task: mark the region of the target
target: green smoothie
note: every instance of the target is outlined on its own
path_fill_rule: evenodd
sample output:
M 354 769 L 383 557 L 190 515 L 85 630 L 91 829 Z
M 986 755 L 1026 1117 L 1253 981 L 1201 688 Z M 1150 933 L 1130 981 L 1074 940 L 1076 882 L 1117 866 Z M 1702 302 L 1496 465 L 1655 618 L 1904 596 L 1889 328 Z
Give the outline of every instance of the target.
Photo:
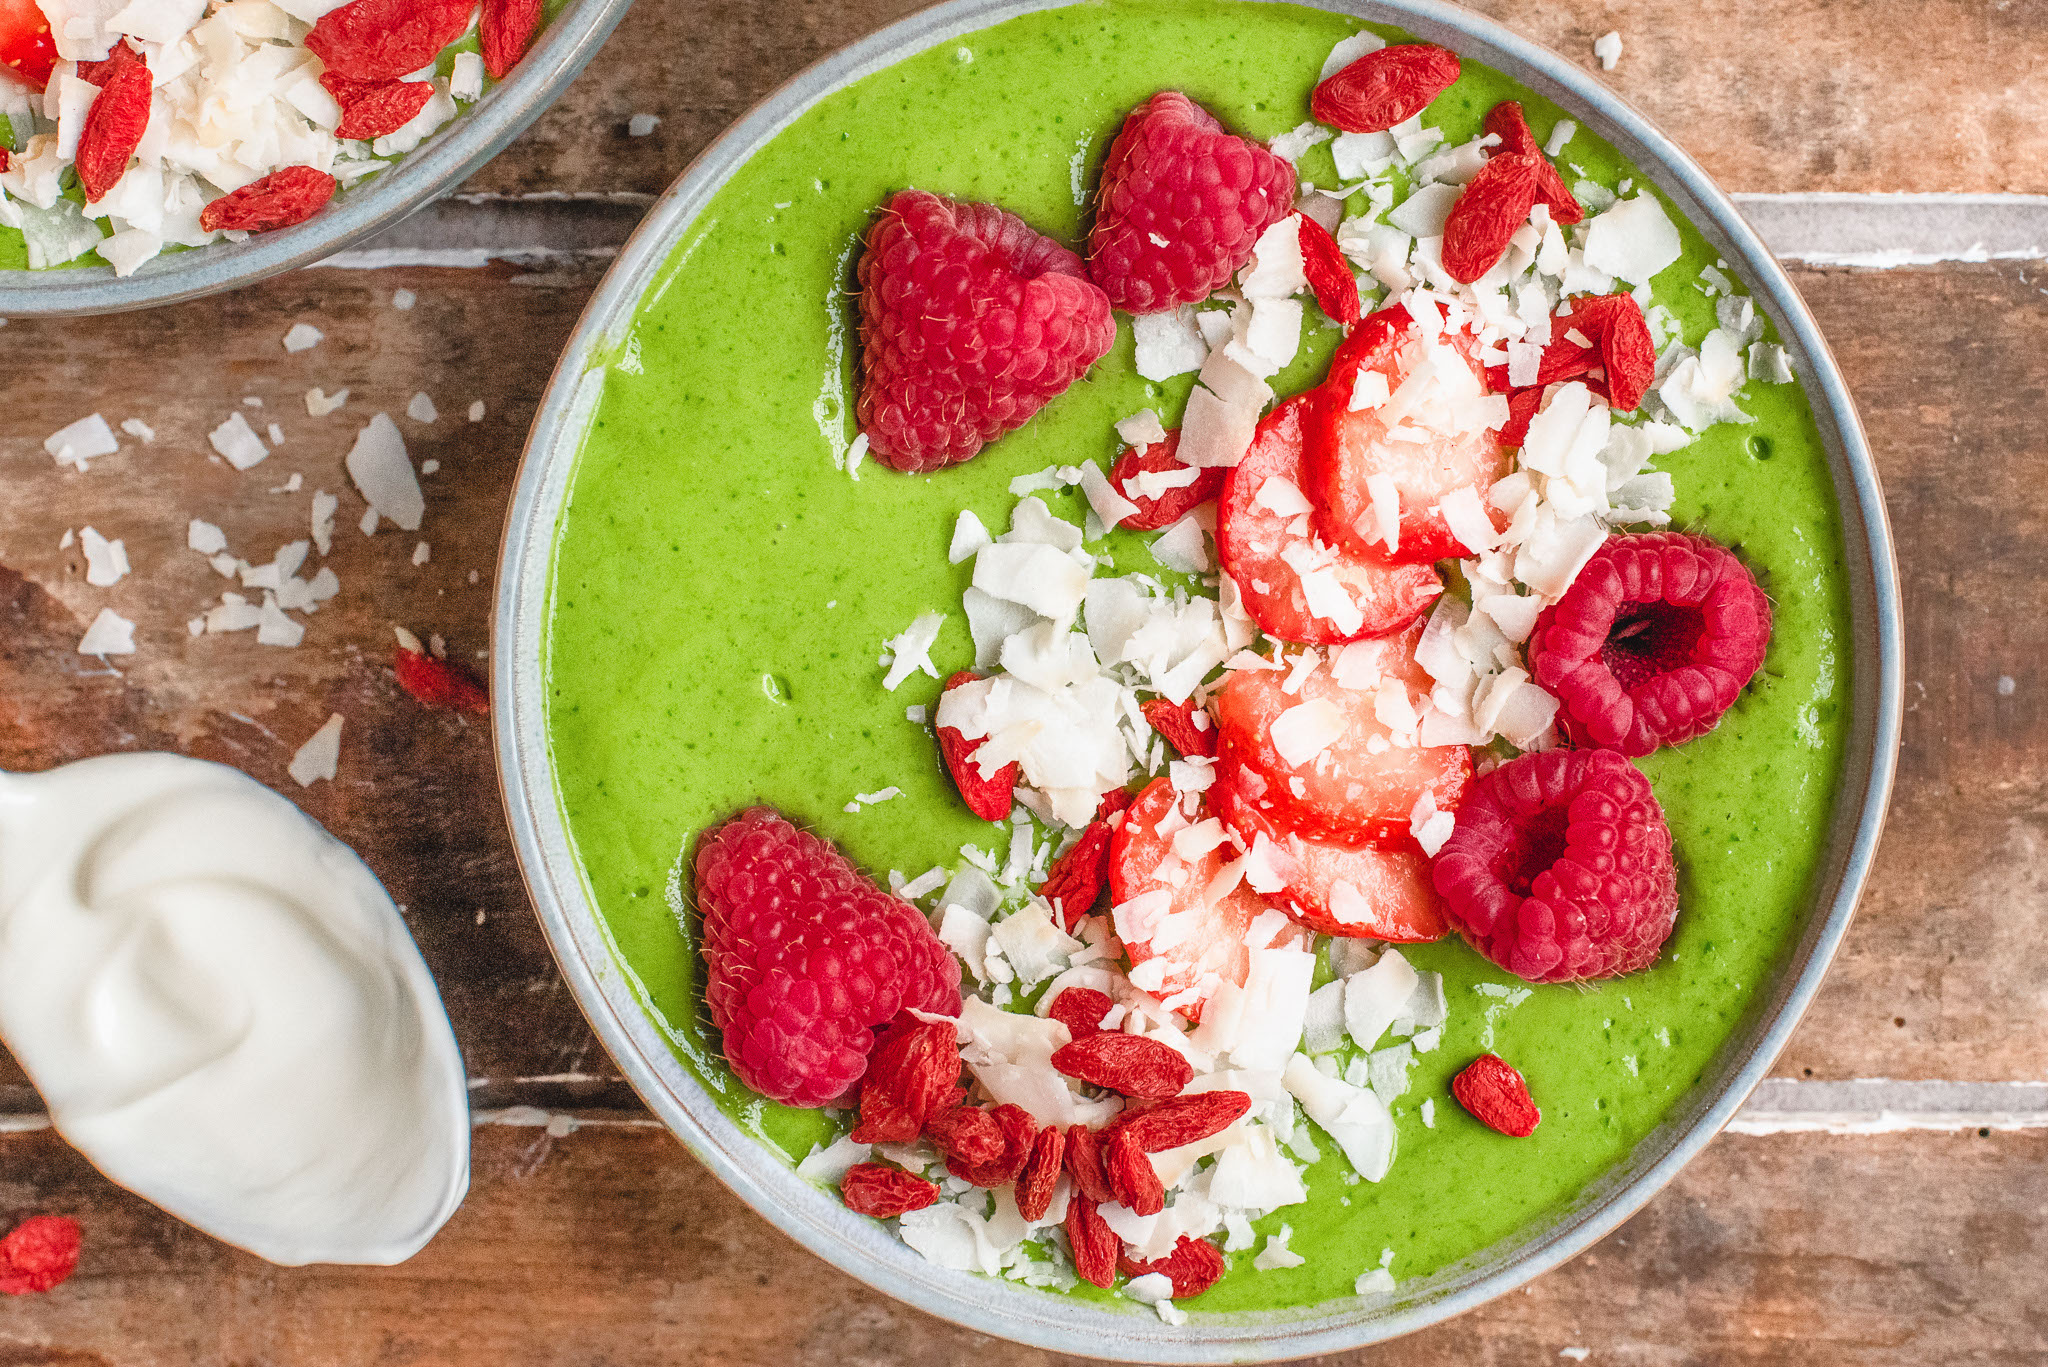
M 1006 526 L 1017 475 L 1118 454 L 1112 423 L 1148 406 L 1176 424 L 1192 376 L 1154 385 L 1134 374 L 1129 318 L 1111 355 L 1030 423 L 963 466 L 918 478 L 867 465 L 856 481 L 834 466 L 849 441 L 856 366 L 846 290 L 874 206 L 905 185 L 1002 205 L 1077 248 L 1098 164 L 1127 110 L 1159 88 L 1183 89 L 1240 133 L 1263 140 L 1301 124 L 1322 59 L 1355 22 L 1281 4 L 1106 0 L 1030 15 L 914 57 L 819 102 L 763 148 L 690 225 L 607 372 L 558 535 L 548 658 L 551 739 L 564 813 L 601 915 L 679 1057 L 729 1109 L 793 1159 L 838 1133 L 831 1116 L 762 1103 L 726 1072 L 700 1006 L 697 960 L 664 893 L 698 832 L 752 803 L 768 802 L 829 838 L 875 875 L 958 866 L 962 845 L 1000 848 L 1008 833 L 972 818 L 953 793 L 930 735 L 904 709 L 936 702 L 938 683 L 919 674 L 893 694 L 880 688 L 880 644 L 927 610 L 949 614 L 933 656 L 942 677 L 973 662 L 959 601 L 972 564 L 948 565 L 945 550 L 959 509 Z M 1422 1055 L 1398 1104 L 1399 1154 L 1386 1181 L 1360 1183 L 1331 1143 L 1308 1175 L 1312 1199 L 1260 1221 L 1261 1236 L 1290 1225 L 1303 1267 L 1258 1272 L 1245 1251 L 1193 1312 L 1306 1305 L 1352 1295 L 1354 1278 L 1384 1262 L 1403 1281 L 1468 1256 L 1560 1206 L 1625 1156 L 1702 1077 L 1800 933 L 1835 794 L 1847 725 L 1849 619 L 1842 536 L 1819 435 L 1797 385 L 1752 385 L 1742 402 L 1756 423 L 1719 426 L 1657 465 L 1676 479 L 1673 526 L 1702 530 L 1738 550 L 1776 604 L 1775 632 L 1765 668 L 1713 734 L 1643 761 L 1677 838 L 1682 902 L 1676 932 L 1654 969 L 1602 984 L 1527 988 L 1454 940 L 1411 948 L 1414 965 L 1443 974 L 1451 1010 L 1441 1047 Z M 1545 1115 L 1533 1138 L 1514 1141 L 1481 1127 L 1450 1099 L 1450 1077 L 1489 1048 L 1522 1067 Z M 1459 143 L 1499 99 L 1521 99 L 1540 142 L 1561 113 L 1504 76 L 1470 63 L 1423 117 Z M 1687 227 L 1684 258 L 1654 283 L 1694 344 L 1713 323 L 1713 305 L 1692 284 L 1715 254 Z M 1556 160 L 1611 188 L 1636 173 L 1612 149 L 1580 130 Z M 1319 380 L 1338 334 L 1310 324 L 1300 358 L 1273 383 L 1285 395 Z M 1156 570 L 1147 534 L 1115 531 L 1102 543 L 1119 573 Z M 1299 161 L 1303 181 L 1336 183 L 1326 146 Z M 849 813 L 850 799 L 894 785 L 902 796 Z M 1078 493 L 1050 498 L 1063 517 L 1080 518 Z

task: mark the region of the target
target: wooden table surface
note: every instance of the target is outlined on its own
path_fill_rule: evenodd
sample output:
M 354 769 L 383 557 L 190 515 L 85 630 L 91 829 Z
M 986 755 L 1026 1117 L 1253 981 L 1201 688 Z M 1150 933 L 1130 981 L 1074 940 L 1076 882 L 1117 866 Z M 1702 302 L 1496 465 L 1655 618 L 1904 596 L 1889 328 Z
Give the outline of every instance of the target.
M 468 1204 L 426 1252 L 400 1269 L 277 1269 L 213 1243 L 111 1187 L 49 1132 L 21 1072 L 0 1052 L 0 1228 L 30 1211 L 74 1214 L 88 1233 L 81 1273 L 56 1295 L 0 1303 L 0 1364 L 988 1364 L 1048 1364 L 1053 1356 L 969 1334 L 872 1292 L 790 1243 L 732 1197 L 637 1106 L 558 978 L 525 897 L 499 813 L 486 729 L 409 703 L 388 669 L 393 622 L 467 655 L 484 647 L 499 526 L 527 423 L 561 344 L 617 244 L 650 197 L 747 105 L 809 61 L 915 7 L 915 0 L 792 0 L 770 7 L 642 0 L 559 106 L 453 199 L 398 229 L 385 247 L 234 294 L 146 314 L 0 329 L 0 768 L 31 770 L 105 751 L 162 747 L 227 762 L 281 788 L 363 853 L 400 901 L 443 988 L 476 1081 L 476 1181 Z M 1748 208 L 1786 262 L 1840 359 L 1877 451 L 1902 565 L 1909 656 L 1904 749 L 1887 838 L 1857 923 L 1813 1010 L 1742 1119 L 1624 1229 L 1573 1263 L 1465 1317 L 1347 1363 L 1540 1363 L 1581 1348 L 1588 1363 L 2038 1363 L 2048 1360 L 2048 935 L 2048 706 L 2038 666 L 2048 635 L 2048 247 L 2048 2 L 2029 0 L 1489 0 L 1478 8 L 1590 67 L 1593 38 L 1618 28 L 1627 46 L 1607 81 L 1677 136 Z M 315 487 L 343 496 L 332 565 L 345 587 L 291 651 L 185 629 L 224 583 L 182 544 L 189 516 L 216 521 L 252 560 L 304 534 Z M 436 460 L 423 531 L 362 537 L 341 458 L 368 413 L 402 411 L 416 390 L 433 396 L 438 423 L 402 422 L 415 460 Z M 93 410 L 156 428 L 82 474 L 57 469 L 40 440 Z M 204 434 L 236 409 L 282 425 L 287 444 L 247 476 L 209 459 Z M 301 791 L 284 773 L 294 749 L 334 710 L 347 717 L 339 778 Z M 111 589 L 91 588 L 64 531 L 89 525 L 124 539 L 136 572 Z M 74 649 L 102 605 L 138 621 L 138 651 L 109 670 Z M 300 397 L 312 385 L 351 390 L 341 413 L 311 419 Z M 279 339 L 298 320 L 327 332 L 315 350 L 288 356 Z M 662 119 L 651 136 L 628 136 L 638 113 Z

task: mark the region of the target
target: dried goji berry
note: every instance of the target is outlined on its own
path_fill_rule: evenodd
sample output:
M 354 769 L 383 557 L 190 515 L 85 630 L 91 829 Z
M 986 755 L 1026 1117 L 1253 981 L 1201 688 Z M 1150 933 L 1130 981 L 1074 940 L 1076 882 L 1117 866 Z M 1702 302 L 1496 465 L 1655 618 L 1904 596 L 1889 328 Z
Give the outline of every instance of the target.
M 1085 1195 L 1075 1194 L 1069 1202 L 1065 1223 L 1070 1248 L 1078 1275 L 1096 1286 L 1106 1288 L 1114 1284 L 1121 1241 L 1097 1210 L 1097 1201 Z
M 1059 1126 L 1047 1126 L 1037 1133 L 1022 1172 L 1016 1180 L 1015 1199 L 1019 1212 L 1027 1221 L 1041 1220 L 1049 1209 L 1064 1164 L 1066 1134 Z
M 1199 1295 L 1212 1287 L 1223 1276 L 1226 1266 L 1222 1252 L 1209 1241 L 1182 1235 L 1168 1254 L 1155 1260 L 1139 1261 L 1119 1256 L 1119 1268 L 1126 1276 L 1134 1278 L 1152 1274 L 1165 1274 L 1172 1281 L 1172 1298 L 1178 1300 Z
M 1552 220 L 1565 226 L 1583 221 L 1584 212 L 1556 168 L 1543 156 L 1529 128 L 1521 105 L 1515 101 L 1503 101 L 1488 112 L 1484 124 L 1484 131 L 1501 139 L 1495 155 L 1529 155 L 1538 157 L 1540 165 L 1537 199 L 1548 207 Z
M 1067 1025 L 1072 1039 L 1080 1040 L 1101 1032 L 1103 1019 L 1115 1004 L 1109 996 L 1095 989 L 1072 987 L 1062 990 L 1047 1008 L 1048 1016 Z
M 480 21 L 479 40 L 486 71 L 494 79 L 503 79 L 529 49 L 542 17 L 542 0 L 483 0 Z
M 1122 520 L 1121 526 L 1136 530 L 1160 530 L 1173 524 L 1204 502 L 1214 500 L 1221 491 L 1227 470 L 1222 467 L 1188 467 L 1177 458 L 1179 429 L 1167 433 L 1164 440 L 1124 450 L 1111 470 L 1110 483 L 1120 494 L 1135 505 L 1138 511 Z M 1170 475 L 1186 481 L 1161 490 L 1156 494 L 1147 494 L 1131 482 L 1143 474 Z
M 1500 155 L 1490 158 L 1460 192 L 1444 224 L 1441 258 L 1446 272 L 1462 283 L 1474 283 L 1502 259 L 1515 232 L 1527 222 L 1536 199 L 1542 158 L 1531 155 Z
M 1484 1054 L 1453 1078 L 1452 1089 L 1455 1097 L 1464 1108 L 1484 1125 L 1510 1137 L 1528 1137 L 1538 1125 L 1541 1113 L 1534 1103 L 1525 1081 L 1516 1069 L 1495 1054 Z
M 1631 411 L 1638 407 L 1654 379 L 1657 360 L 1654 339 L 1637 300 L 1627 292 L 1573 300 L 1573 323 L 1597 343 L 1609 390 L 1609 404 L 1618 410 Z
M 1389 46 L 1364 55 L 1318 84 L 1311 99 L 1311 114 L 1316 121 L 1353 133 L 1386 131 L 1419 113 L 1459 78 L 1460 65 L 1456 55 L 1447 50 L 1430 44 L 1417 43 Z
M 928 1120 L 925 1132 L 942 1154 L 949 1159 L 977 1165 L 994 1163 L 1002 1157 L 1005 1140 L 1003 1128 L 987 1110 L 967 1105 L 959 1105 L 940 1112 Z
M 48 1292 L 67 1280 L 77 1268 L 83 1236 L 77 1221 L 61 1216 L 33 1216 L 0 1240 L 0 1294 L 16 1296 Z
M 1155 1214 L 1164 1208 L 1164 1188 L 1150 1159 L 1134 1136 L 1128 1130 L 1118 1129 L 1109 1133 L 1103 1149 L 1103 1168 L 1109 1187 L 1121 1204 L 1140 1216 Z
M 982 1188 L 996 1188 L 1015 1181 L 1028 1161 L 1039 1129 L 1029 1113 L 1014 1105 L 1003 1104 L 987 1112 L 974 1111 L 987 1119 L 987 1127 L 968 1122 L 972 1131 L 967 1142 L 951 1150 L 937 1132 L 932 1135 L 935 1143 L 948 1154 L 947 1171 Z M 972 1108 L 960 1108 L 947 1114 L 957 1115 Z M 992 1131 L 995 1140 L 992 1147 L 988 1139 Z
M 1076 1124 L 1068 1127 L 1065 1164 L 1076 1192 L 1097 1203 L 1113 1201 L 1116 1197 L 1109 1185 L 1103 1164 L 1101 1135 L 1084 1124 Z
M 336 100 L 342 115 L 334 135 L 342 139 L 369 140 L 394 132 L 403 127 L 419 113 L 433 93 L 432 84 L 422 81 L 357 81 L 330 71 L 322 74 L 320 82 Z
M 1508 396 L 1509 419 L 1497 433 L 1498 443 L 1504 447 L 1518 447 L 1523 444 L 1531 421 L 1540 409 L 1542 390 L 1534 386 L 1509 391 Z
M 1148 723 L 1182 756 L 1215 758 L 1217 752 L 1217 730 L 1205 711 L 1195 706 L 1191 698 L 1177 705 L 1162 698 L 1156 698 L 1143 701 L 1141 709 Z
M 352 0 L 322 16 L 305 39 L 306 46 L 321 58 L 327 70 L 358 81 L 389 81 L 422 69 L 465 32 L 476 0 Z
M 395 650 L 394 669 L 398 683 L 411 696 L 426 706 L 475 714 L 488 713 L 489 697 L 484 687 L 456 665 L 400 644 Z
M 1361 309 L 1357 280 L 1336 241 L 1320 223 L 1305 214 L 1296 214 L 1300 224 L 1299 239 L 1305 275 L 1319 306 L 1325 314 L 1347 328 L 1360 321 Z
M 107 58 L 95 61 L 90 60 L 77 63 L 76 72 L 78 79 L 102 88 L 111 77 L 133 65 L 146 65 L 146 58 L 122 40 L 111 47 Z
M 988 777 L 970 758 L 983 742 L 966 738 L 957 728 L 938 727 L 936 735 L 947 770 L 966 805 L 977 816 L 987 821 L 1005 821 L 1011 813 L 1013 791 L 1020 772 L 1020 764 L 1014 761 Z M 979 676 L 969 671 L 962 671 L 949 678 L 944 687 L 946 692 L 977 680 Z
M 1143 1150 L 1149 1153 L 1163 1152 L 1205 1139 L 1228 1127 L 1249 1111 L 1250 1099 L 1246 1092 L 1227 1090 L 1218 1090 L 1175 1097 L 1141 1112 L 1128 1114 L 1115 1125 L 1116 1130 L 1129 1133 Z
M 1511 386 L 1507 365 L 1489 366 L 1486 371 L 1489 385 L 1498 392 L 1508 392 L 1516 388 L 1542 388 L 1550 384 L 1584 375 L 1602 364 L 1598 349 L 1579 345 L 1560 335 L 1545 348 L 1540 360 L 1536 379 L 1528 386 Z
M 876 1044 L 860 1086 L 860 1121 L 851 1138 L 860 1143 L 906 1143 L 923 1133 L 929 1119 L 952 1105 L 961 1068 L 955 1028 L 947 1021 L 925 1022 L 906 1011 L 900 1013 Z
M 1064 1075 L 1132 1097 L 1157 1100 L 1177 1096 L 1193 1077 L 1193 1066 L 1177 1051 L 1158 1039 L 1107 1031 L 1063 1046 L 1052 1055 L 1053 1066 Z
M 849 1169 L 840 1183 L 843 1203 L 857 1213 L 878 1218 L 890 1218 L 930 1206 L 940 1196 L 940 1188 L 933 1182 L 902 1169 L 878 1163 L 861 1163 Z
M 110 192 L 126 170 L 148 125 L 151 109 L 151 77 L 145 61 L 137 55 L 110 74 L 89 108 L 77 146 L 74 165 L 88 204 L 97 201 Z
M 1039 896 L 1056 907 L 1066 928 L 1071 931 L 1095 907 L 1108 880 L 1110 847 L 1115 831 L 1110 804 L 1111 796 L 1122 800 L 1114 810 L 1119 811 L 1129 805 L 1129 795 L 1120 789 L 1105 798 L 1098 818 L 1085 827 L 1073 845 L 1058 858 L 1039 890 Z
M 309 166 L 292 166 L 281 169 L 208 203 L 201 212 L 200 225 L 206 231 L 269 231 L 298 224 L 312 217 L 333 195 L 338 185 L 333 176 Z

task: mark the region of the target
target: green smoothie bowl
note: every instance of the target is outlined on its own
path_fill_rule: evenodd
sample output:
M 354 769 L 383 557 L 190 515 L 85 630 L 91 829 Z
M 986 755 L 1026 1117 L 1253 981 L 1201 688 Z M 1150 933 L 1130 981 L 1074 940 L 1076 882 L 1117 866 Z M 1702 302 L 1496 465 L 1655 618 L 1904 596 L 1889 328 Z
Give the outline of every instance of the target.
M 1808 313 L 1756 235 L 1690 159 L 1573 64 L 1451 6 L 1418 1 L 959 0 L 890 27 L 796 77 L 715 143 L 656 205 L 593 299 L 540 408 L 509 515 L 495 624 L 495 725 L 507 809 L 529 887 L 564 975 L 629 1081 L 686 1145 L 770 1222 L 887 1294 L 979 1331 L 1063 1352 L 1144 1362 L 1242 1362 L 1335 1352 L 1416 1330 L 1520 1285 L 1614 1230 L 1725 1125 L 1780 1052 L 1847 928 L 1885 813 L 1902 710 L 1898 595 L 1879 485 L 1845 388 Z

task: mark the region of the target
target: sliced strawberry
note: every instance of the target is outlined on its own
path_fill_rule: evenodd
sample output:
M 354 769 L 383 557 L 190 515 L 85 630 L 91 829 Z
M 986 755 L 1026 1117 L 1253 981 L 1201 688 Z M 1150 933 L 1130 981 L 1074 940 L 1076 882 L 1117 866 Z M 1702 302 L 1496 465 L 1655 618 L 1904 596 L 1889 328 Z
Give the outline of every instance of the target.
M 38 90 L 46 87 L 57 57 L 56 48 L 47 18 L 35 0 L 0 0 L 0 63 Z
M 1448 400 L 1405 412 L 1390 424 L 1388 406 L 1368 406 L 1353 411 L 1350 404 L 1361 375 L 1369 371 L 1382 375 L 1391 396 L 1428 356 L 1419 330 L 1406 309 L 1398 304 L 1368 316 L 1336 352 L 1307 436 L 1308 495 L 1318 503 L 1319 530 L 1325 539 L 1349 552 L 1419 565 L 1471 553 L 1450 531 L 1437 507 L 1445 494 L 1470 486 L 1482 496 L 1508 469 L 1508 459 L 1494 432 L 1483 428 L 1454 433 L 1429 423 L 1431 410 L 1447 419 L 1457 401 Z M 1375 474 L 1389 477 L 1400 504 L 1396 547 L 1390 552 L 1377 538 L 1370 482 Z M 1484 386 L 1473 338 L 1465 332 L 1447 335 L 1451 347 Z M 1429 434 L 1425 441 L 1390 440 L 1390 430 L 1419 428 Z
M 1330 936 L 1365 938 L 1403 943 L 1433 941 L 1449 933 L 1441 899 L 1434 889 L 1429 860 L 1413 842 L 1355 847 L 1308 839 L 1285 830 L 1244 801 L 1232 788 L 1218 783 L 1209 792 L 1221 818 L 1248 844 L 1264 833 L 1278 850 L 1287 889 L 1269 900 L 1307 929 Z
M 1329 667 L 1318 668 L 1294 695 L 1283 691 L 1284 674 L 1276 671 L 1235 670 L 1210 702 L 1219 729 L 1218 779 L 1281 828 L 1306 838 L 1353 846 L 1399 843 L 1407 838 L 1410 815 L 1424 793 L 1431 795 L 1438 810 L 1454 811 L 1474 770 L 1468 746 L 1424 747 L 1394 744 L 1394 733 L 1378 717 L 1379 692 L 1389 681 L 1401 685 L 1411 697 L 1427 694 L 1433 682 L 1413 658 L 1423 627 L 1419 622 L 1400 635 L 1376 642 L 1380 685 L 1354 690 L 1338 684 Z M 1290 765 L 1273 742 L 1272 726 L 1288 709 L 1319 700 L 1329 700 L 1348 719 L 1345 734 L 1299 768 Z
M 1328 545 L 1313 532 L 1311 511 L 1281 513 L 1273 507 L 1292 508 L 1286 490 L 1310 500 L 1303 460 L 1306 424 L 1317 406 L 1314 392 L 1288 399 L 1260 422 L 1255 439 L 1241 463 L 1230 470 L 1221 495 L 1217 538 L 1222 566 L 1236 584 L 1246 611 L 1270 637 L 1308 644 L 1330 644 L 1399 630 L 1426 611 L 1442 590 L 1442 581 L 1431 565 L 1392 563 L 1377 554 Z M 1265 486 L 1274 478 L 1284 482 L 1269 492 Z
M 1225 981 L 1242 986 L 1248 971 L 1247 931 L 1253 919 L 1268 907 L 1264 899 L 1241 882 L 1212 905 L 1204 894 L 1235 849 L 1227 844 L 1185 861 L 1172 850 L 1175 834 L 1206 819 L 1206 810 L 1191 821 L 1177 808 L 1171 781 L 1163 778 L 1152 781 L 1129 810 L 1111 845 L 1110 882 L 1113 906 L 1120 908 L 1152 893 L 1167 893 L 1171 910 L 1142 918 L 1152 927 L 1150 935 L 1130 933 L 1138 918 L 1119 914 L 1114 919 L 1133 969 L 1134 980 L 1190 1019 L 1199 1019 L 1202 1003 Z M 1138 968 L 1154 958 L 1165 960 L 1165 972 L 1156 981 Z
M 1160 530 L 1175 523 L 1202 503 L 1218 497 L 1226 472 L 1222 467 L 1191 468 L 1181 463 L 1177 456 L 1179 429 L 1169 432 L 1163 441 L 1125 450 L 1111 471 L 1110 482 L 1115 490 L 1139 508 L 1136 514 L 1123 520 L 1120 526 L 1138 530 Z M 1134 477 L 1148 473 L 1168 475 L 1182 482 L 1148 496 L 1131 483 Z

